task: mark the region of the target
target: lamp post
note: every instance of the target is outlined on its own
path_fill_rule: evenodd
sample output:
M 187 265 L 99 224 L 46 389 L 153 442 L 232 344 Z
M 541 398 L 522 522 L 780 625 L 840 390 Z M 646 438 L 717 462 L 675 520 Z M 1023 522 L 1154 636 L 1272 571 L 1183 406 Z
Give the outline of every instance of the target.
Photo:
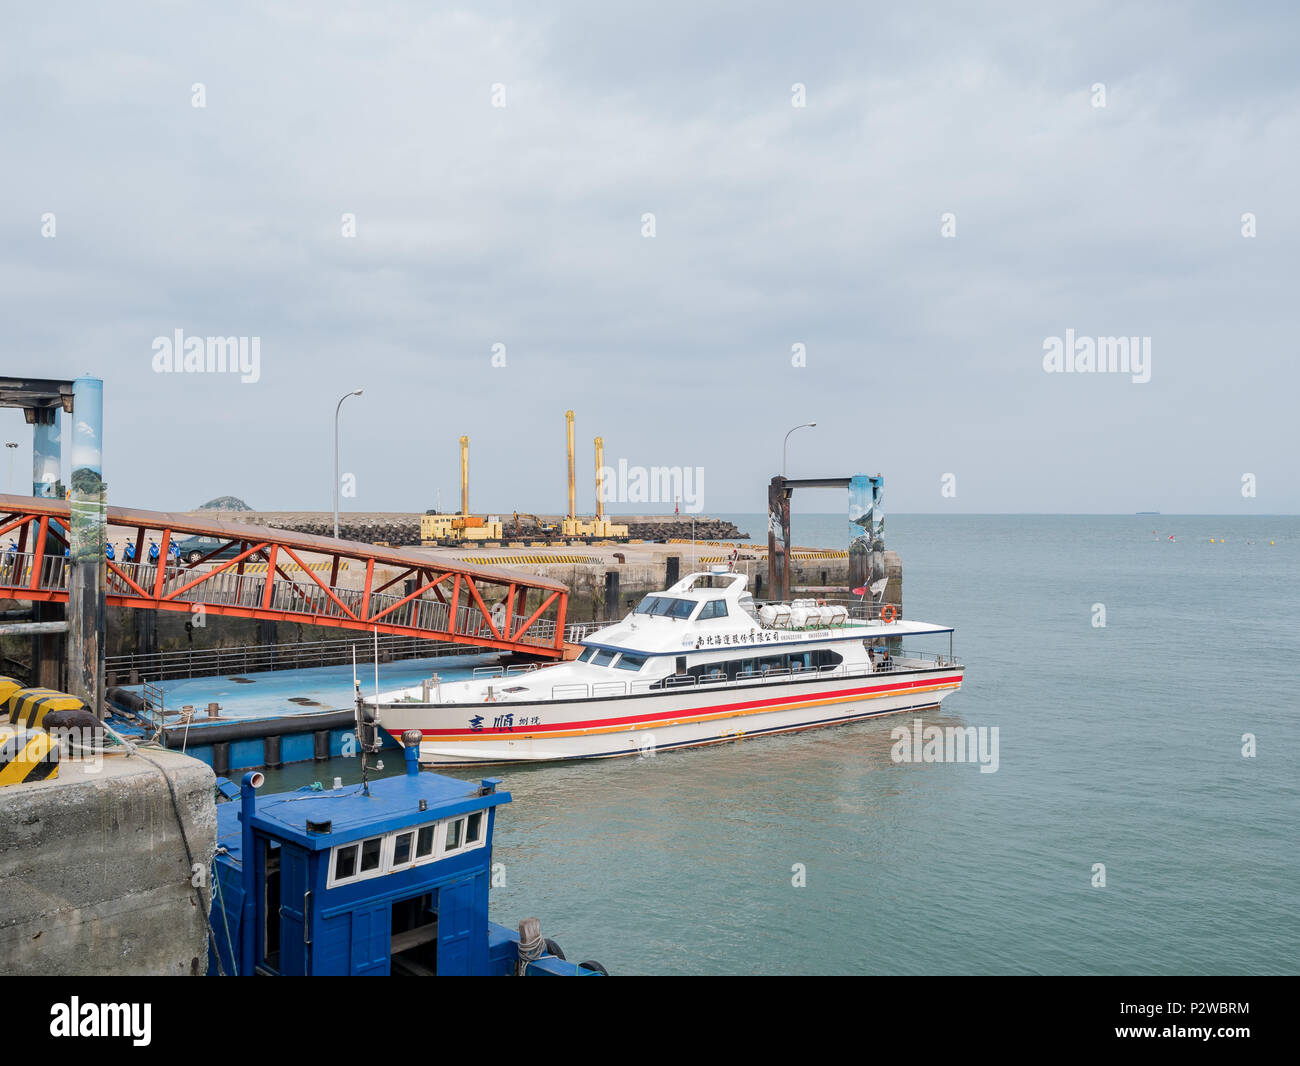
M 791 434 L 801 428 L 811 428 L 816 426 L 816 422 L 811 422 L 794 427 L 786 433 L 783 445 L 783 456 L 782 477 L 786 477 L 787 465 L 786 460 L 788 448 L 788 439 Z
M 19 446 L 17 442 L 8 441 L 5 446 L 10 451 L 10 461 L 9 482 L 8 491 L 12 494 L 12 484 L 14 457 L 14 451 Z
M 363 392 L 362 388 L 344 395 L 339 399 L 336 409 L 334 424 L 334 488 L 333 501 L 334 505 L 333 518 L 333 532 L 335 540 L 339 538 L 338 509 L 339 471 L 339 413 L 342 403 L 350 396 L 360 396 Z

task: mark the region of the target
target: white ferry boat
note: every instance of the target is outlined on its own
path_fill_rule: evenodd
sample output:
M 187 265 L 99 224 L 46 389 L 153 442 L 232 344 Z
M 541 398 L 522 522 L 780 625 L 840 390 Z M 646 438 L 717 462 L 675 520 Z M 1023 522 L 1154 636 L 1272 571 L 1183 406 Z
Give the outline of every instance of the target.
M 625 756 L 845 723 L 881 715 L 933 707 L 962 684 L 965 669 L 952 656 L 952 627 L 901 619 L 895 606 L 801 600 L 757 606 L 748 591 L 746 575 L 729 571 L 690 574 L 664 592 L 648 595 L 624 620 L 588 633 L 576 660 L 541 666 L 479 669 L 472 679 L 444 682 L 435 676 L 418 687 L 365 698 L 383 727 L 396 738 L 411 729 L 421 733 L 419 760 L 426 765 L 490 764 Z M 903 645 L 946 636 L 947 651 L 927 652 Z

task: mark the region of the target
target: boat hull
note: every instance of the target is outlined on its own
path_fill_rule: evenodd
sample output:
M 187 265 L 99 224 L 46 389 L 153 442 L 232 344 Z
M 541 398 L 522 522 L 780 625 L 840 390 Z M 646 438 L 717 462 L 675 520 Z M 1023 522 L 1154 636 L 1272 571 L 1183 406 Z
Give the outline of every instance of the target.
M 964 668 L 944 667 L 938 669 L 740 685 L 706 685 L 613 698 L 462 704 L 387 703 L 379 705 L 380 724 L 396 738 L 411 729 L 421 732 L 420 762 L 428 766 L 481 765 L 649 755 L 661 751 L 835 725 L 886 715 L 935 707 L 962 684 Z

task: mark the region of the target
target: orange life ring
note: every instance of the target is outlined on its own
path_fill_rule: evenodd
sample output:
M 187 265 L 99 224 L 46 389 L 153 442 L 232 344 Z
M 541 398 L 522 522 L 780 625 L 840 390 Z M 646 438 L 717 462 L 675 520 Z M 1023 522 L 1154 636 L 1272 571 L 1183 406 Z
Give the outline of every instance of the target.
M 894 605 L 888 604 L 881 610 L 881 620 L 888 623 L 896 621 L 898 617 L 898 611 Z

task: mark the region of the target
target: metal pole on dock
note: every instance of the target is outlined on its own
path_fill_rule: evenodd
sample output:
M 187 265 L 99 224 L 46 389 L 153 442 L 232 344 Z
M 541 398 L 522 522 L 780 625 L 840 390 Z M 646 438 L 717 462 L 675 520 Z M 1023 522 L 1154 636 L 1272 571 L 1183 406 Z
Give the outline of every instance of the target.
M 338 504 L 339 478 L 339 413 L 342 403 L 351 395 L 361 396 L 364 389 L 359 389 L 344 395 L 339 399 L 336 409 L 334 424 L 334 474 L 333 497 L 333 534 L 335 539 L 339 539 Z

